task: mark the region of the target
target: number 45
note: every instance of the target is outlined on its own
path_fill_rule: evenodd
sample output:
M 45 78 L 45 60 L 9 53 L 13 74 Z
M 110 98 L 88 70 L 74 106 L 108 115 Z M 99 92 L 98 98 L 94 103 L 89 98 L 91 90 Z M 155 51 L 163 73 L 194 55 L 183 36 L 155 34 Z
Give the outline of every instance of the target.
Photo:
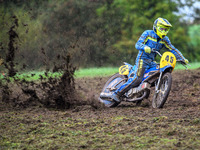
M 167 62 L 170 61 L 170 63 L 173 63 L 174 59 L 173 55 L 172 57 L 171 55 L 170 60 L 169 59 L 169 55 L 167 55 L 165 59 Z

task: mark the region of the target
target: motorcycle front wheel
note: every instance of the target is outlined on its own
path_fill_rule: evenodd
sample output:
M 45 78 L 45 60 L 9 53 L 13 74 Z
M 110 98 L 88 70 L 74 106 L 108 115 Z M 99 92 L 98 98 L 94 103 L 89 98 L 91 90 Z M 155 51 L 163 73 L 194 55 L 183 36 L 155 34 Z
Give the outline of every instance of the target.
M 121 75 L 118 73 L 117 73 L 114 75 L 107 81 L 102 90 L 102 92 L 107 93 L 111 93 L 111 94 L 117 89 L 123 85 L 126 81 L 126 80 L 125 76 Z M 105 103 L 103 104 L 107 107 L 115 107 L 120 103 L 115 101 L 103 99 L 99 97 L 100 102 Z
M 160 84 L 158 88 L 158 92 L 155 92 L 153 98 L 152 103 L 152 107 L 155 108 L 162 108 L 164 105 L 167 99 L 171 89 L 172 82 L 172 78 L 171 73 L 168 72 L 164 74 L 161 79 Z

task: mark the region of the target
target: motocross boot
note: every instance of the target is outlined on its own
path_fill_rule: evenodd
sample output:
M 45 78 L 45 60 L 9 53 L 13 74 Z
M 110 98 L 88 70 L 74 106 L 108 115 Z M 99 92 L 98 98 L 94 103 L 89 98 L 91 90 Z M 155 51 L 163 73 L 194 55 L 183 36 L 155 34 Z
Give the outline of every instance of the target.
M 117 102 L 118 102 L 122 101 L 120 100 L 120 96 L 116 93 L 114 92 L 113 94 L 109 93 L 101 93 L 100 97 L 104 99 L 104 98 L 108 98 L 113 100 Z

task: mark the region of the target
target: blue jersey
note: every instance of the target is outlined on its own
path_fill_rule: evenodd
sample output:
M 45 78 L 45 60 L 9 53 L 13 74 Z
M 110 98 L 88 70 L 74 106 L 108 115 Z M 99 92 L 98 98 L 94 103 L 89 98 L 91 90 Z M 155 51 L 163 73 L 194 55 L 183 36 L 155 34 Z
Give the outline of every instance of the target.
M 162 39 L 160 39 L 158 35 L 152 30 L 147 30 L 143 32 L 143 33 L 137 42 L 135 46 L 139 51 L 138 55 L 136 59 L 136 62 L 142 59 L 147 62 L 150 62 L 154 60 L 156 55 L 156 53 L 154 52 L 149 53 L 145 53 L 144 48 L 145 46 L 149 46 L 151 49 L 154 48 L 158 51 L 159 51 L 164 47 L 174 54 L 178 60 L 180 60 L 184 61 L 185 58 L 183 56 L 180 51 L 173 46 L 170 41 L 168 37 L 166 36 Z

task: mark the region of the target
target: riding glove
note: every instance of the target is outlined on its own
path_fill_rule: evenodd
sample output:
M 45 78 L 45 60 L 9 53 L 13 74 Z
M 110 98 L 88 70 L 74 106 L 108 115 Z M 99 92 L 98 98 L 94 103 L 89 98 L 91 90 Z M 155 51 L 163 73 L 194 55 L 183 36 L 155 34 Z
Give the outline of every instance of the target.
M 188 59 L 186 59 L 184 60 L 187 65 L 189 63 Z
M 151 48 L 147 46 L 145 46 L 144 49 L 146 53 L 151 53 Z

